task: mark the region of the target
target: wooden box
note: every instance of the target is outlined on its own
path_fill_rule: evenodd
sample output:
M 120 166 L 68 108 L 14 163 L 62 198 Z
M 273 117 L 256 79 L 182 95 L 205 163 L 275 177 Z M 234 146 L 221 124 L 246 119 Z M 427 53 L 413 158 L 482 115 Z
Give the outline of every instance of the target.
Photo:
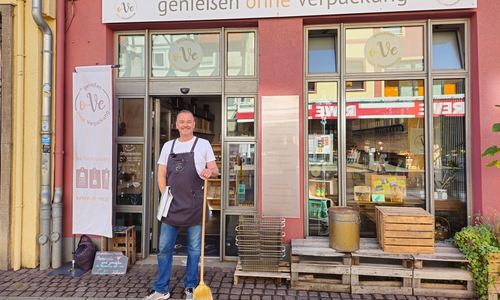
M 376 216 L 377 238 L 380 246 L 384 252 L 401 253 L 430 254 L 434 254 L 434 216 L 421 208 L 415 207 L 410 207 L 376 206 Z
M 102 237 L 101 242 L 101 251 L 122 251 L 124 255 L 128 257 L 128 268 L 135 264 L 136 260 L 136 232 L 134 224 L 133 226 L 128 226 L 124 231 L 113 232 L 113 237 L 109 239 Z
M 490 262 L 489 267 L 489 271 L 488 276 L 494 280 L 492 285 L 488 290 L 488 300 L 497 300 L 500 293 L 500 253 L 490 253 L 489 256 Z

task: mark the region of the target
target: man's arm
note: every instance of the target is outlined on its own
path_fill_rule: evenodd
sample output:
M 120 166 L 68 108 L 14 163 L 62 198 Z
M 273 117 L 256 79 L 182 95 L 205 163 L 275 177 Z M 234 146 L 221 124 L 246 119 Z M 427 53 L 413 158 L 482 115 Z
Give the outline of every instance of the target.
M 160 164 L 158 164 L 158 169 L 157 174 L 158 178 L 157 180 L 159 189 L 162 194 L 166 186 L 167 173 L 166 170 L 166 165 Z
M 215 161 L 211 161 L 206 163 L 206 168 L 202 170 L 203 171 L 199 174 L 201 177 L 208 178 L 217 178 L 219 174 L 219 170 Z

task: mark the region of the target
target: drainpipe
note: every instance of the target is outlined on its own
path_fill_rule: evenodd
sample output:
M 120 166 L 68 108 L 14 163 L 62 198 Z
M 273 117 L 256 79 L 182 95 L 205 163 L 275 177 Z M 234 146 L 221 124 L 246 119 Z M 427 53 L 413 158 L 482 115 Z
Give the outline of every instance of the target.
M 65 56 L 65 0 L 57 0 L 56 10 L 56 87 L 57 91 L 56 95 L 55 110 L 55 142 L 54 175 L 55 179 L 54 200 L 52 206 L 52 232 L 51 236 L 52 246 L 52 268 L 59 268 L 62 264 L 62 223 L 63 205 L 62 201 L 63 189 L 63 158 L 64 152 L 63 148 L 64 142 L 64 100 L 65 84 L 64 80 Z
M 17 27 L 16 34 L 17 51 L 16 56 L 16 73 L 17 77 L 16 88 L 16 97 L 15 140 L 16 144 L 15 149 L 15 163 L 16 169 L 15 176 L 14 207 L 15 211 L 14 215 L 13 258 L 13 269 L 18 271 L 21 267 L 22 224 L 23 206 L 23 182 L 22 173 L 23 165 L 24 133 L 23 135 L 24 127 L 23 125 L 24 121 L 24 62 L 25 64 L 24 41 L 25 38 L 24 33 L 25 29 L 24 27 L 25 15 L 24 11 L 25 7 L 25 0 L 17 0 L 17 19 L 16 23 Z
M 51 82 L 52 74 L 52 32 L 50 28 L 43 18 L 41 7 L 41 0 L 32 0 L 32 15 L 35 22 L 43 33 L 42 73 L 42 105 L 41 138 L 42 142 L 41 165 L 41 194 L 40 217 L 40 234 L 37 238 L 37 241 L 40 245 L 40 269 L 45 270 L 49 268 L 50 264 L 50 244 L 49 240 L 50 230 L 51 206 L 51 155 L 52 133 L 51 129 L 52 123 L 51 117 L 52 103 L 52 86 Z

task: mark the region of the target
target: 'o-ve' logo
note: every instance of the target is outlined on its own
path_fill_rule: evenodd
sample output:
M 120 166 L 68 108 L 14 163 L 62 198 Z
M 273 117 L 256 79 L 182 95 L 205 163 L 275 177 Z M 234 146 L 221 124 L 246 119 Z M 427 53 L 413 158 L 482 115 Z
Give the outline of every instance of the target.
M 366 44 L 364 49 L 365 57 L 369 63 L 375 67 L 382 68 L 388 68 L 393 66 L 397 64 L 402 59 L 403 53 L 403 45 L 401 39 L 397 36 L 391 32 L 387 31 L 382 31 L 369 38 Z
M 437 2 L 444 6 L 447 6 L 448 7 L 457 5 L 461 0 L 437 0 Z
M 137 5 L 136 1 L 134 0 L 117 0 L 115 3 L 114 7 L 117 17 L 123 20 L 128 20 L 132 18 L 136 15 Z
M 87 84 L 81 88 L 75 98 L 74 108 L 79 120 L 82 122 L 94 127 L 99 125 L 109 117 L 111 116 L 111 102 L 109 94 L 105 90 L 105 89 L 95 82 Z
M 180 71 L 185 72 L 190 72 L 197 69 L 200 65 L 202 61 L 203 55 L 203 50 L 201 46 L 194 40 L 190 38 L 185 37 L 177 40 L 173 42 L 169 50 L 168 59 L 173 68 Z

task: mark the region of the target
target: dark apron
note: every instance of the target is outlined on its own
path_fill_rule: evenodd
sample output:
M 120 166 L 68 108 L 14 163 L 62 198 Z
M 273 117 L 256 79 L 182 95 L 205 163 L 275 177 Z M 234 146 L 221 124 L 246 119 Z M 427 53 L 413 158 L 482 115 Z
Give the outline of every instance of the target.
M 198 140 L 197 136 L 190 152 L 176 154 L 173 151 L 176 140 L 173 141 L 170 153 L 167 160 L 167 177 L 173 198 L 167 217 L 162 217 L 162 222 L 174 226 L 192 226 L 201 225 L 202 221 L 203 189 L 204 181 L 200 178 L 196 169 L 194 157 L 194 150 Z M 208 221 L 209 215 L 209 211 L 207 208 L 206 220 Z

